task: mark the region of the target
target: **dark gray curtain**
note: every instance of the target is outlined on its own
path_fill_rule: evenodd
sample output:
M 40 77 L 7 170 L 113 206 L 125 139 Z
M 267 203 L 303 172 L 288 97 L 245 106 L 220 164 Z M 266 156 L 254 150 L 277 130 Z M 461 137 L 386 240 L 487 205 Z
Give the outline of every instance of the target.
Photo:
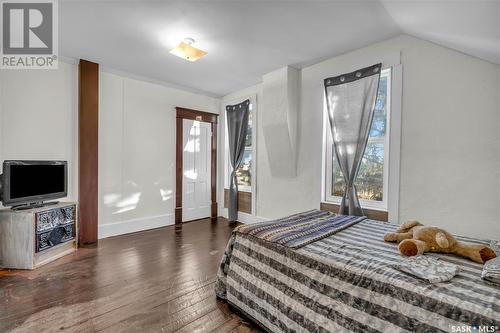
M 226 106 L 226 117 L 228 129 L 229 153 L 230 161 L 232 168 L 230 179 L 228 213 L 228 217 L 229 221 L 237 221 L 238 203 L 237 199 L 238 195 L 238 186 L 236 176 L 236 171 L 240 166 L 244 153 L 245 142 L 247 134 L 250 100 L 246 100 L 241 103 L 234 105 L 230 105 Z
M 339 214 L 362 216 L 363 212 L 357 194 L 355 183 L 367 143 L 372 122 L 377 94 L 381 68 L 381 63 L 353 72 L 325 79 L 324 84 L 331 129 L 336 157 L 346 184 L 346 188 L 340 206 Z

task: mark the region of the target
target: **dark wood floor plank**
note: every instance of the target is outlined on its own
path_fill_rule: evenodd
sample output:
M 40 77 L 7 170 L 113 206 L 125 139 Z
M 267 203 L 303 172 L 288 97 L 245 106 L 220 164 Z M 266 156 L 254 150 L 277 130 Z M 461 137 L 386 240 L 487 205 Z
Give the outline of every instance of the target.
M 163 291 L 155 293 L 146 291 L 146 289 L 140 289 L 134 292 L 130 288 L 120 291 L 120 295 L 112 295 L 109 297 L 102 298 L 85 303 L 78 303 L 69 306 L 68 310 L 74 315 L 67 317 L 60 316 L 60 314 L 49 310 L 44 316 L 42 312 L 37 313 L 36 317 L 31 319 L 24 324 L 25 328 L 28 324 L 33 328 L 36 328 L 37 322 L 42 319 L 50 321 L 60 328 L 79 331 L 85 331 L 88 324 L 88 319 L 92 318 L 92 327 L 93 331 L 99 331 L 113 324 L 130 316 L 148 311 L 170 300 L 178 298 L 182 293 L 187 294 L 200 288 L 201 282 L 193 281 L 190 286 L 184 285 L 189 289 L 184 289 L 182 285 L 176 284 Z M 213 280 L 211 281 L 204 281 L 204 286 L 212 286 L 210 291 L 213 297 Z
M 69 255 L 33 271 L 0 270 L 0 332 L 51 332 L 56 331 L 79 332 L 112 332 L 199 331 L 206 332 L 220 329 L 224 332 L 247 326 L 239 317 L 231 312 L 225 303 L 216 300 L 213 289 L 217 269 L 228 239 L 234 226 L 222 218 L 214 223 L 207 219 L 184 224 L 180 227 L 168 227 L 101 240 L 97 248 L 80 249 L 73 255 Z
M 168 283 L 172 284 L 174 282 L 173 277 L 182 282 L 184 282 L 190 278 L 192 279 L 197 277 L 188 272 L 184 272 L 182 276 L 178 276 L 182 270 L 176 265 L 172 265 L 167 269 L 162 269 L 153 265 L 152 269 L 147 269 L 135 277 L 139 278 L 135 280 L 120 279 L 113 284 L 107 281 L 103 286 L 98 285 L 93 288 L 89 288 L 89 284 L 85 284 L 86 288 L 74 288 L 75 292 L 69 292 L 62 297 L 56 298 L 51 303 L 59 302 L 68 298 L 67 302 L 81 302 L 93 297 L 107 295 L 108 291 L 113 292 L 119 287 L 123 288 L 125 287 L 132 288 L 134 283 L 136 284 L 141 284 L 145 281 L 150 281 L 155 287 L 161 287 L 161 282 L 166 282 L 161 276 L 169 276 Z M 115 276 L 121 276 L 123 277 L 127 275 L 125 272 L 118 270 L 110 274 L 112 278 L 110 281 L 117 280 Z M 40 291 L 39 296 L 46 302 L 42 305 L 50 305 L 48 294 Z M 65 281 L 61 281 L 63 285 L 67 284 L 72 285 L 71 277 Z M 6 315 L 15 310 L 12 305 L 5 313 Z M 38 286 L 49 292 L 51 288 L 48 288 L 43 285 Z M 51 277 L 46 280 L 55 282 L 54 277 Z M 197 270 L 200 268 L 192 265 L 191 268 Z M 87 292 L 84 294 L 79 293 L 78 290 Z M 215 275 L 215 268 L 211 273 L 211 275 Z M 24 304 L 18 304 L 23 307 L 24 307 Z M 159 281 L 155 281 L 156 276 Z M 74 295 L 73 299 L 68 299 Z M 59 288 L 61 288 L 60 284 L 58 282 Z M 55 293 L 53 297 L 58 296 Z M 149 275 L 148 279 L 144 278 Z M 23 297 L 24 295 L 16 295 Z M 104 281 L 107 278 L 103 277 Z
M 167 296 L 162 294 L 156 295 L 147 299 L 129 304 L 125 306 L 106 313 L 98 317 L 93 317 L 96 324 L 96 330 L 104 330 L 108 329 L 114 325 L 127 321 L 132 316 L 141 316 L 145 317 L 139 321 L 147 321 L 148 314 L 155 313 L 159 313 L 162 317 L 167 318 L 175 317 L 179 311 L 181 311 L 190 306 L 194 306 L 199 302 L 205 299 L 213 296 L 214 289 L 214 285 L 211 281 L 201 285 L 196 285 L 188 290 L 182 290 Z
M 140 313 L 105 329 L 103 332 L 169 332 L 173 332 L 187 325 L 198 318 L 213 310 L 215 301 L 212 297 L 197 301 L 196 305 L 188 306 L 179 311 L 175 310 L 170 316 L 164 309 L 160 310 L 154 310 Z
M 182 333 L 201 332 L 206 333 L 210 332 L 220 326 L 224 323 L 231 318 L 231 314 L 225 313 L 218 308 L 210 312 L 194 321 L 188 324 L 176 331 L 177 332 Z
M 262 331 L 252 326 L 252 324 L 244 323 L 240 323 L 237 327 L 231 330 L 230 333 L 247 333 L 262 332 Z

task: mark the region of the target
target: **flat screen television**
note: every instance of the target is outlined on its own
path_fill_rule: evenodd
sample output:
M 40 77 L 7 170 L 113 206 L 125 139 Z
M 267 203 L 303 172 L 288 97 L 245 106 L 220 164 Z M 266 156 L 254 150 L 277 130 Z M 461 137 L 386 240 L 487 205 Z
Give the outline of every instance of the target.
M 28 204 L 41 205 L 43 201 L 66 197 L 67 195 L 67 161 L 39 161 L 7 160 L 3 162 L 2 189 L 1 193 L 3 206 L 20 206 Z

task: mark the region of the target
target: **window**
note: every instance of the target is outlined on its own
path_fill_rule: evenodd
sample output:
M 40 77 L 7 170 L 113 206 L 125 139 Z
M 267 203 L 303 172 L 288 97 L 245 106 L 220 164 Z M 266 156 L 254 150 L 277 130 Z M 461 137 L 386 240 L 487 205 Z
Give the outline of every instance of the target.
M 363 207 L 372 208 L 387 209 L 389 146 L 389 131 L 391 91 L 391 68 L 381 71 L 381 74 L 373 121 L 370 131 L 369 137 L 356 182 L 358 196 Z M 339 203 L 345 189 L 345 183 L 338 164 L 333 147 L 333 142 L 330 134 L 327 134 L 326 157 L 326 176 L 325 197 L 326 201 L 335 202 Z M 331 131 L 326 121 L 327 133 Z
M 240 167 L 236 170 L 236 174 L 238 186 L 240 191 L 251 191 L 252 173 L 252 159 L 253 155 L 252 134 L 252 122 L 253 114 L 251 110 L 253 106 L 250 104 L 249 120 L 248 122 L 247 135 L 245 141 L 245 145 L 243 158 Z
M 243 158 L 240 167 L 236 171 L 237 182 L 239 191 L 252 192 L 252 181 L 253 167 L 252 169 L 254 151 L 253 124 L 255 117 L 254 98 L 250 98 L 249 113 L 249 118 Z M 230 176 L 232 168 L 229 159 L 228 139 L 227 130 L 227 123 L 225 127 L 226 135 L 226 182 L 225 187 L 229 188 Z M 225 103 L 228 104 L 238 104 L 244 98 L 233 103 Z

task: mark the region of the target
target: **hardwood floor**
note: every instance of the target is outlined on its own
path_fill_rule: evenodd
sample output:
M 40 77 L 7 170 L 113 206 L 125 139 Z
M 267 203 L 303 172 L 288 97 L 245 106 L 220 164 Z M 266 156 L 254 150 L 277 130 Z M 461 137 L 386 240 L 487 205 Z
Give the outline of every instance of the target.
M 0 270 L 0 332 L 52 332 L 56 331 L 79 332 L 218 332 L 260 332 L 257 328 L 231 311 L 225 302 L 216 300 L 214 293 L 214 282 L 220 260 L 233 227 L 224 219 L 219 218 L 217 222 L 212 222 L 208 219 L 132 234 L 100 240 L 97 248 L 82 248 L 75 253 L 48 264 L 34 271 Z

